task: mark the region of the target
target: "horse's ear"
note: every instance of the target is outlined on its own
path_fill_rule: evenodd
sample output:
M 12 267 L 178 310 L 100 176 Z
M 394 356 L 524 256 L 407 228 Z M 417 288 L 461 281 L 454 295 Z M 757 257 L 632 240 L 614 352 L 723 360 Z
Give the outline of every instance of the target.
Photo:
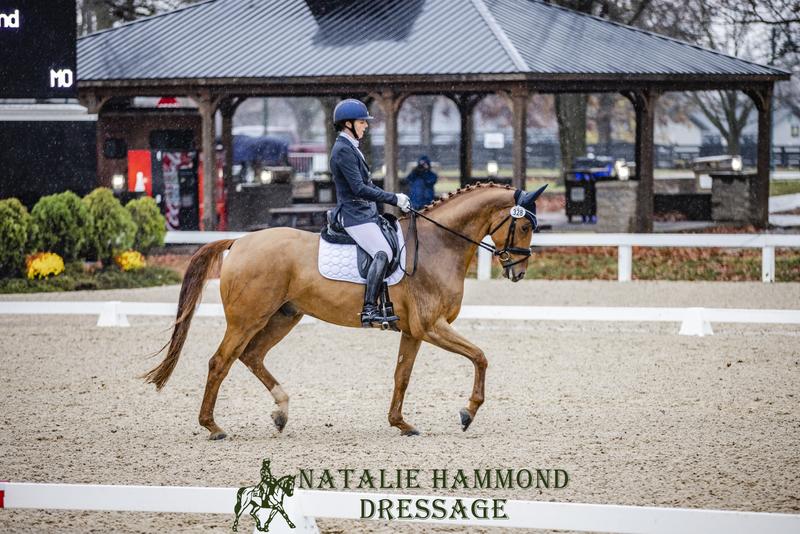
M 535 201 L 544 191 L 547 187 L 548 184 L 545 184 L 534 192 L 532 194 L 532 200 Z
M 521 197 L 518 202 L 518 204 L 530 210 L 535 212 L 535 202 L 537 198 L 541 195 L 548 185 L 546 184 L 533 192 L 523 193 Z

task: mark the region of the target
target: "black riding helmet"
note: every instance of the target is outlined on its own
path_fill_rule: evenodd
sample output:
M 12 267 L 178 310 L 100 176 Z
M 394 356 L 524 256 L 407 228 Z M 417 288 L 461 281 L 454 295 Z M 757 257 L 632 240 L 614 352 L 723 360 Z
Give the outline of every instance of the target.
M 364 120 L 369 120 L 374 118 L 369 113 L 367 106 L 362 102 L 356 99 L 345 99 L 337 104 L 334 110 L 333 118 L 333 122 L 337 130 L 347 129 L 352 134 L 354 138 L 358 140 L 359 136 L 357 135 L 353 126 L 347 126 L 347 121 Z

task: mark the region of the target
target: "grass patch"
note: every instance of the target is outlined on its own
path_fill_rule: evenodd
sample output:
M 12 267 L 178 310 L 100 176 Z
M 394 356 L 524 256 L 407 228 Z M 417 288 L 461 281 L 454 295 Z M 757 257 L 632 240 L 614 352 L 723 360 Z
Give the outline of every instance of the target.
M 800 193 L 800 180 L 772 180 L 770 184 L 769 196 L 773 196 Z
M 641 280 L 726 281 L 761 281 L 761 251 L 746 249 L 674 248 L 654 248 L 634 247 L 633 278 Z M 617 247 L 555 247 L 536 249 L 529 262 L 526 279 L 565 280 L 617 280 Z M 800 251 L 793 249 L 777 249 L 776 254 L 776 282 L 800 282 Z M 501 267 L 495 258 L 492 270 L 494 278 L 501 277 Z M 473 264 L 467 274 L 474 277 L 476 269 Z
M 0 293 L 29 293 L 86 290 L 117 289 L 149 287 L 181 283 L 181 275 L 172 269 L 158 266 L 148 266 L 140 270 L 124 272 L 114 265 L 94 272 L 85 272 L 81 263 L 68 263 L 65 267 L 65 272 L 57 276 L 41 280 L 30 280 L 26 278 L 6 278 L 0 279 Z

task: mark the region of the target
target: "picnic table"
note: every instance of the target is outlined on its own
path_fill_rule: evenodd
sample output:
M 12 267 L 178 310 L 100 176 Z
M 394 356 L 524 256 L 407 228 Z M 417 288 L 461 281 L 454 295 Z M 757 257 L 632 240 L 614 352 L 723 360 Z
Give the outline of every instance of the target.
M 303 229 L 310 229 L 315 230 L 319 229 L 327 223 L 326 216 L 327 211 L 335 207 L 335 204 L 296 204 L 287 207 L 273 208 L 269 210 L 269 227 L 286 226 Z

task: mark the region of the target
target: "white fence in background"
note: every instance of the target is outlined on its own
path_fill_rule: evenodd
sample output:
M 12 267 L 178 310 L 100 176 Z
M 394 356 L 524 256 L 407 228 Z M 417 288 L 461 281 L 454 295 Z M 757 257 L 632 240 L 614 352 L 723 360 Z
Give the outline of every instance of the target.
M 680 323 L 679 334 L 695 336 L 713 335 L 712 323 L 791 324 L 800 324 L 800 310 L 759 309 L 630 307 L 530 306 L 484 306 L 468 305 L 461 308 L 458 319 L 469 319 L 507 321 L 538 321 L 671 322 Z M 174 303 L 161 303 L 106 301 L 0 301 L 0 315 L 98 315 L 97 327 L 129 327 L 128 315 L 175 317 L 178 306 Z M 202 317 L 224 317 L 222 304 L 199 304 L 194 315 Z M 305 316 L 299 324 L 313 324 L 317 319 Z
M 507 500 L 502 509 L 509 519 L 404 519 L 397 522 L 411 521 L 442 525 L 528 528 L 638 534 L 795 534 L 800 531 L 800 514 L 768 513 L 715 510 Z M 181 513 L 233 514 L 237 488 L 53 484 L 0 482 L 0 493 L 6 508 Z M 396 504 L 400 498 L 413 502 L 417 499 L 443 499 L 445 508 L 450 511 L 458 498 L 469 511 L 476 498 L 349 492 L 296 490 L 294 496 L 284 499 L 284 509 L 297 528 L 291 530 L 280 515 L 276 515 L 269 526 L 270 533 L 317 534 L 316 518 L 370 520 L 362 517 L 362 498 L 375 502 L 389 498 Z M 242 522 L 249 525 L 250 517 L 243 517 Z
M 800 248 L 800 235 L 778 234 L 634 234 L 602 233 L 539 233 L 534 235 L 533 241 L 534 247 L 614 246 L 618 248 L 618 281 L 628 281 L 632 280 L 632 268 L 633 260 L 632 247 L 686 247 L 709 248 L 762 248 L 762 282 L 775 282 L 775 248 Z M 180 232 L 167 232 L 166 244 L 202 244 L 222 239 L 235 239 L 246 234 L 239 232 L 203 232 L 184 231 Z M 491 254 L 479 248 L 477 279 L 486 280 L 491 278 Z M 484 240 L 487 244 L 494 244 L 488 235 Z
M 631 234 L 605 233 L 538 233 L 533 236 L 534 253 L 536 247 L 565 247 L 588 246 L 594 247 L 611 246 L 618 248 L 618 281 L 631 281 L 633 259 L 632 247 L 686 247 L 709 248 L 762 248 L 762 282 L 775 282 L 775 248 L 800 248 L 800 235 L 774 234 Z M 478 280 L 491 279 L 491 254 L 479 248 L 478 255 Z M 491 239 L 487 236 L 483 241 L 492 244 Z

